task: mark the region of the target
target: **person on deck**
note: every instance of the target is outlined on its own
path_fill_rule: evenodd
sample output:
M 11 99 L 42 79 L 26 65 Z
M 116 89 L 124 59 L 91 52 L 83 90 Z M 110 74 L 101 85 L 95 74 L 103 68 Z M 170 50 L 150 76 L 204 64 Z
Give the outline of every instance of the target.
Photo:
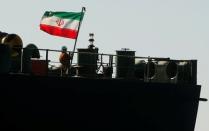
M 61 76 L 64 74 L 68 74 L 68 69 L 69 71 L 71 57 L 70 54 L 67 53 L 67 48 L 68 47 L 64 46 L 62 47 L 62 51 L 60 55 L 59 60 L 61 64 Z

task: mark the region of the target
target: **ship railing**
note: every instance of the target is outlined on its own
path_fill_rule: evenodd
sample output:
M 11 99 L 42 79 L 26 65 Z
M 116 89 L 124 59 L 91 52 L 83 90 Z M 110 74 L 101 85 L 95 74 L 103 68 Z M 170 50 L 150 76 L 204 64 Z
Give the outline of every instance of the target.
M 35 75 L 53 76 L 82 77 L 105 78 L 114 79 L 112 78 L 121 79 L 135 79 L 140 80 L 144 82 L 165 82 L 172 83 L 185 82 L 189 83 L 196 84 L 197 62 L 196 60 L 173 60 L 169 58 L 150 57 L 150 56 L 146 57 L 142 57 L 125 55 L 120 55 L 99 53 L 91 52 L 75 52 L 68 51 L 66 52 L 73 55 L 73 59 L 71 63 L 70 61 L 69 71 L 63 74 L 61 71 L 61 64 L 59 61 L 59 56 L 62 50 L 38 49 L 30 49 L 33 50 L 38 50 L 41 56 L 40 58 L 33 58 L 31 54 L 30 64 L 29 65 L 31 70 L 27 72 L 25 69 L 24 49 L 23 47 L 20 59 L 20 70 L 16 73 L 27 73 Z

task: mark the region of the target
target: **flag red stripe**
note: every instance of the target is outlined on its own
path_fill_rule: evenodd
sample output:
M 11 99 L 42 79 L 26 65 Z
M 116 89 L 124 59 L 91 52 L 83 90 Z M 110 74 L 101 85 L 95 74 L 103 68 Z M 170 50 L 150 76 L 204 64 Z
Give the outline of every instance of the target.
M 78 34 L 77 30 L 68 29 L 62 28 L 57 27 L 48 25 L 40 24 L 40 29 L 52 35 L 60 36 L 68 38 L 75 39 L 77 38 L 77 34 Z

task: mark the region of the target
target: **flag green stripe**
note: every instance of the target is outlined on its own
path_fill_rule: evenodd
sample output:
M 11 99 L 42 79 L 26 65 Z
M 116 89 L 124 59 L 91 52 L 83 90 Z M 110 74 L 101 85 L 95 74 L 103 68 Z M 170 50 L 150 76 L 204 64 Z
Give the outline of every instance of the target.
M 62 19 L 69 19 L 78 20 L 79 21 L 83 19 L 83 18 L 84 13 L 82 12 L 57 12 L 47 11 L 44 13 L 44 17 L 49 17 L 54 16 L 58 17 Z

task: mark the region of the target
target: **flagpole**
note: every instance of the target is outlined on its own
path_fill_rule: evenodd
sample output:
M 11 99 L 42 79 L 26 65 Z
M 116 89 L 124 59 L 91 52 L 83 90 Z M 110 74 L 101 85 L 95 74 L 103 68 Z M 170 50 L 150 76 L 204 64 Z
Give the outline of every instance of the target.
M 80 19 L 79 25 L 78 28 L 77 36 L 75 40 L 74 46 L 72 54 L 72 58 L 70 62 L 70 69 L 72 64 L 72 63 L 75 50 L 78 38 L 78 33 L 79 35 L 80 27 L 82 22 L 83 16 L 84 18 L 84 14 L 86 10 L 86 8 L 84 7 L 82 7 L 82 11 L 80 12 L 84 13 L 81 15 L 83 15 Z

